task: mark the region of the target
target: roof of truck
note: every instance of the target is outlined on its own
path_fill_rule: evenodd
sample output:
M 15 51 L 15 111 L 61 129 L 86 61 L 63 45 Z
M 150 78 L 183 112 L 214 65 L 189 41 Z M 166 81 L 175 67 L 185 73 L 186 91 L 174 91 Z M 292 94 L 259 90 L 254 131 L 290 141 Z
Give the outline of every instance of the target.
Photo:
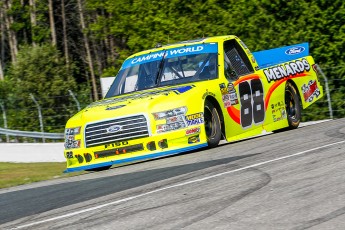
M 225 35 L 221 36 L 217 36 L 202 38 L 195 39 L 191 40 L 181 41 L 176 43 L 170 44 L 162 45 L 156 48 L 145 50 L 134 54 L 128 57 L 128 59 L 136 56 L 158 51 L 167 49 L 189 45 L 201 44 L 203 43 L 218 42 L 226 40 L 233 38 L 237 38 L 236 37 L 235 35 Z

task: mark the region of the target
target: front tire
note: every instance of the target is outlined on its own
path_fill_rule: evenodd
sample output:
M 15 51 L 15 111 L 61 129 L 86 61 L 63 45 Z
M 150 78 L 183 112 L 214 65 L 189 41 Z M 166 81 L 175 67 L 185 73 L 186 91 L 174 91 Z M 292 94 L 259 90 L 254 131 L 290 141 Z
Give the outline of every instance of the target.
M 204 123 L 205 129 L 208 145 L 211 148 L 218 146 L 219 143 L 221 138 L 221 127 L 220 118 L 217 110 L 211 102 L 207 101 L 205 102 L 204 115 Z
M 295 88 L 291 83 L 287 82 L 286 84 L 285 93 L 285 101 L 287 116 L 288 124 L 289 124 L 288 128 L 291 129 L 295 129 L 298 127 L 301 120 L 301 104 L 299 96 Z
M 84 170 L 87 171 L 91 171 L 98 172 L 108 170 L 113 166 L 111 165 L 107 165 L 109 166 L 104 166 L 96 168 Z

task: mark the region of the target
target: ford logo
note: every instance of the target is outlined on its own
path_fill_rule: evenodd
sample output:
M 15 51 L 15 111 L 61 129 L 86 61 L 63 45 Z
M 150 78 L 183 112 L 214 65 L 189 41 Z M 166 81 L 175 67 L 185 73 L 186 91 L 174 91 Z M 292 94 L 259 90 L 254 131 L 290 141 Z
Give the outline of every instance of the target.
M 121 131 L 122 131 L 122 126 L 118 125 L 114 125 L 112 126 L 111 126 L 106 129 L 107 133 L 115 133 Z
M 301 46 L 295 46 L 297 47 L 293 47 L 286 50 L 285 53 L 288 55 L 295 55 L 301 53 L 305 50 L 305 48 Z

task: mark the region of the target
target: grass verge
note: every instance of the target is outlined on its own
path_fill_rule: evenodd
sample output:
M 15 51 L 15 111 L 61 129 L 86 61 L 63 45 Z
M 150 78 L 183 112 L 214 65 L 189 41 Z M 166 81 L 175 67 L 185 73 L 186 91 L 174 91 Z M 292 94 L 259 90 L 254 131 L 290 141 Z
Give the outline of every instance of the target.
M 80 172 L 70 173 L 62 173 L 66 168 L 66 162 L 56 163 L 8 163 L 0 162 L 0 188 L 6 188 L 19 185 L 27 184 L 40 181 L 73 176 L 78 175 L 85 173 L 84 171 Z

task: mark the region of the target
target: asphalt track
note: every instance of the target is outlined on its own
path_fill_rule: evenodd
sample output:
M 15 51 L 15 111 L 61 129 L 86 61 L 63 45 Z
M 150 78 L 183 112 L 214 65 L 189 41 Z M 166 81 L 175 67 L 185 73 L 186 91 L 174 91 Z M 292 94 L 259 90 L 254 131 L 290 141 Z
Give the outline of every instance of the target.
M 0 229 L 161 229 L 294 229 L 345 229 L 345 119 L 338 119 L 300 128 L 296 130 L 277 133 L 219 146 L 213 149 L 193 152 L 112 169 L 105 171 L 64 179 L 60 179 L 0 190 Z

